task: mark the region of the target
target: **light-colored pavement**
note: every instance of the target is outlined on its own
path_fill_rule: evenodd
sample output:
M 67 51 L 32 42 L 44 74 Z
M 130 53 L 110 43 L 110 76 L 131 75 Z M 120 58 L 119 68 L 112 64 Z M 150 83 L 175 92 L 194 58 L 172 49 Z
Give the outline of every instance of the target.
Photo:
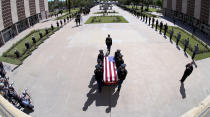
M 126 18 L 131 23 L 113 24 L 93 24 L 83 25 L 76 28 L 74 22 L 69 23 L 43 43 L 31 56 L 27 58 L 21 66 L 13 72 L 9 74 L 12 81 L 15 81 L 15 86 L 18 92 L 20 92 L 27 87 L 32 97 L 35 110 L 31 115 L 35 117 L 84 117 L 141 117 L 177 117 L 183 114 L 198 104 L 210 94 L 210 83 L 209 74 L 207 70 L 208 66 L 201 61 L 197 62 L 198 68 L 194 70 L 190 77 L 186 80 L 185 85 L 180 88 L 180 80 L 185 69 L 185 65 L 192 60 L 185 57 L 183 51 L 177 49 L 174 43 L 172 44 L 160 34 L 127 12 L 122 10 L 117 7 L 113 8 Z M 113 45 L 111 51 L 112 56 L 115 50 L 120 48 L 124 57 L 125 62 L 127 65 L 128 74 L 126 79 L 123 84 L 121 92 L 116 94 L 113 87 L 104 87 L 101 94 L 96 93 L 96 82 L 93 82 L 92 78 L 98 52 L 101 48 L 106 50 L 105 41 L 106 34 L 110 34 L 113 39 Z M 90 11 L 92 13 L 97 11 L 99 7 L 95 7 Z M 209 64 L 210 58 L 203 61 Z M 83 18 L 84 22 L 89 16 Z M 185 94 L 186 98 L 181 97 Z

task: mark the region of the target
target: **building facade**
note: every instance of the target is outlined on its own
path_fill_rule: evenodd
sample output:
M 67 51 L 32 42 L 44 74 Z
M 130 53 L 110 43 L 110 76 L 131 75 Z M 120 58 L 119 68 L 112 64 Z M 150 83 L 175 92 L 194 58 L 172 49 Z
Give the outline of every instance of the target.
M 203 32 L 209 35 L 210 35 L 210 0 L 163 0 L 163 14 L 166 16 L 179 20 L 183 21 L 183 22 L 188 24 L 199 29 Z
M 8 41 L 13 38 L 21 32 L 39 22 L 40 20 L 45 19 L 48 17 L 48 0 L 0 0 L 0 47 L 6 43 Z

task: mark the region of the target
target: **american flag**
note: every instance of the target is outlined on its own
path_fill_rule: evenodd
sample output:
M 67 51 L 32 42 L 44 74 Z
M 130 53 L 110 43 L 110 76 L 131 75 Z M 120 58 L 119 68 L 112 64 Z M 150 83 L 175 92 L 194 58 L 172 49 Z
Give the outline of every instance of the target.
M 112 56 L 107 56 L 109 57 L 104 57 L 104 67 L 103 71 L 104 69 L 103 75 L 103 79 L 105 84 L 109 85 L 112 84 L 116 84 L 118 82 L 117 69 L 115 64 L 114 57 Z

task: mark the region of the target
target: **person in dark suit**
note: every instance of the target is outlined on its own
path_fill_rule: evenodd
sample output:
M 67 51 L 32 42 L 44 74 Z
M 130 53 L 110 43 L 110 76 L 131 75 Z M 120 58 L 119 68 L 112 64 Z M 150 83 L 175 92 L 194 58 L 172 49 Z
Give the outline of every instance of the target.
M 110 53 L 112 43 L 112 39 L 108 33 L 108 37 L 106 39 L 107 51 Z
M 53 24 L 51 24 L 51 25 L 51 29 L 53 32 L 54 28 Z
M 193 69 L 193 62 L 190 63 L 186 65 L 186 69 L 180 81 L 181 81 L 182 84 L 191 73 L 192 73 Z
M 150 25 L 151 17 L 149 17 L 149 27 Z

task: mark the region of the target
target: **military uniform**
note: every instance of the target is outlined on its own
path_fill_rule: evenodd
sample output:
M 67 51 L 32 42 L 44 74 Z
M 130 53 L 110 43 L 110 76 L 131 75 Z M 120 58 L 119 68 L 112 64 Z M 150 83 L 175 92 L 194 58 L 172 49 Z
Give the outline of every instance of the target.
M 162 30 L 163 24 L 161 20 L 160 25 L 160 33 L 162 33 Z
M 149 17 L 149 27 L 150 25 L 151 17 Z
M 164 28 L 165 26 L 164 31 L 164 36 L 166 36 L 166 35 L 168 28 L 167 24 L 165 24 Z
M 153 29 L 155 19 L 154 18 L 153 16 L 152 21 L 152 27 Z
M 181 38 L 181 34 L 180 31 L 177 35 L 177 39 L 176 44 L 178 47 L 178 44 Z
M 59 27 L 59 24 L 57 20 L 57 27 Z
M 40 39 L 43 37 L 42 33 L 40 31 L 39 33 Z
M 36 41 L 36 40 L 34 36 L 32 36 L 32 40 L 35 45 Z
M 25 45 L 26 49 L 29 49 L 30 47 L 29 43 L 27 42 L 25 42 Z
M 193 61 L 195 56 L 199 50 L 198 43 L 195 47 L 192 57 L 192 59 Z
M 117 73 L 118 71 L 118 79 L 119 77 L 118 86 L 118 90 L 116 91 L 120 91 L 121 87 L 122 84 L 126 77 L 128 72 L 127 71 L 125 68 L 126 65 L 124 64 L 122 64 L 120 68 L 121 69 L 118 69 Z
M 98 64 L 100 60 L 101 61 L 103 62 L 104 58 L 104 55 L 103 50 L 99 50 L 100 54 L 99 52 L 97 60 Z
M 103 73 L 103 69 L 98 65 L 96 65 L 96 68 L 94 72 L 95 74 L 95 78 L 97 82 L 99 91 L 100 93 L 102 89 L 102 85 Z
M 186 50 L 189 44 L 189 38 L 185 39 L 184 53 L 185 51 L 186 53 Z
M 172 28 L 170 32 L 170 41 L 172 39 L 174 31 L 173 28 Z
M 155 29 L 156 31 L 159 23 L 157 19 L 156 21 L 156 25 Z
M 106 39 L 106 43 L 108 52 L 110 52 L 112 43 L 112 39 L 109 34 L 108 37 Z
M 54 27 L 51 23 L 51 29 L 53 32 L 54 28 Z

